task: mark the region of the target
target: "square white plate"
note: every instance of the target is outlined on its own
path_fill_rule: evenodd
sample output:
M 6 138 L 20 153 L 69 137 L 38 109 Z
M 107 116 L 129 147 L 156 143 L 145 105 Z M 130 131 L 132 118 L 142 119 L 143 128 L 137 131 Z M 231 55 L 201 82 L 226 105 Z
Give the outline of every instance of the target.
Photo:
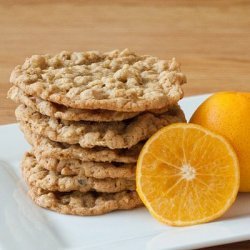
M 190 227 L 180 228 L 170 227 L 162 224 L 152 218 L 145 208 L 141 208 L 129 211 L 122 211 L 114 212 L 106 215 L 91 217 L 83 217 L 64 215 L 58 214 L 38 207 L 32 203 L 30 199 L 26 196 L 26 188 L 20 177 L 19 164 L 21 158 L 24 152 L 30 148 L 16 124 L 10 125 L 0 126 L 0 249 L 39 250 L 49 250 L 66 249 L 70 250 L 91 249 L 131 249 L 152 249 L 156 250 L 161 249 L 192 249 L 250 239 L 250 194 L 240 194 L 232 208 L 219 220 L 209 223 Z M 185 98 L 180 102 L 188 120 L 196 108 L 208 95 Z

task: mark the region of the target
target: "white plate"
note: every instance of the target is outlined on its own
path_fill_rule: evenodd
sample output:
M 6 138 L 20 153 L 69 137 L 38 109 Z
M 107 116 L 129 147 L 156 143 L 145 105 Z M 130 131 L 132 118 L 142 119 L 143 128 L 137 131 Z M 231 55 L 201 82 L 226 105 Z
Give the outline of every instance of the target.
M 12 125 L 0 126 L 0 238 L 0 249 L 38 250 L 42 249 L 45 250 L 68 249 L 72 250 L 89 249 L 106 249 L 110 250 L 115 249 L 155 249 L 192 249 L 250 239 L 250 194 L 240 194 L 232 208 L 219 220 L 206 224 L 189 227 L 181 228 L 170 227 L 162 224 L 152 218 L 145 208 L 141 208 L 129 211 L 120 211 L 101 216 L 89 217 L 68 216 L 55 213 L 38 207 L 32 203 L 25 193 L 26 188 L 21 179 L 18 165 L 23 154 L 29 147 L 16 124 Z M 189 119 L 194 110 L 208 95 L 189 97 L 181 101 L 181 105 L 186 115 L 187 119 Z

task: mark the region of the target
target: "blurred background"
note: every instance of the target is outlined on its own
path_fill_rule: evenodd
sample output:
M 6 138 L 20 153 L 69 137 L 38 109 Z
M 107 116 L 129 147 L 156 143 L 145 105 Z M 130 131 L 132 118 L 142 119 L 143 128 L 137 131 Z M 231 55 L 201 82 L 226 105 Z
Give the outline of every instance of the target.
M 26 0 L 0 0 L 0 124 L 14 122 L 14 104 L 6 98 L 6 93 L 9 87 L 9 76 L 12 69 L 18 64 L 22 64 L 25 58 L 33 54 L 56 53 L 62 50 L 76 51 L 93 50 L 106 51 L 116 49 L 130 48 L 138 53 L 155 55 L 163 59 L 174 57 L 181 63 L 183 72 L 187 74 L 188 84 L 184 87 L 186 96 L 225 90 L 250 91 L 250 1 L 200 1 L 188 0 L 172 1 L 156 0 L 152 1 L 142 0 L 131 1 L 97 0 L 88 1 L 80 0 L 73 1 L 45 0 L 36 1 Z

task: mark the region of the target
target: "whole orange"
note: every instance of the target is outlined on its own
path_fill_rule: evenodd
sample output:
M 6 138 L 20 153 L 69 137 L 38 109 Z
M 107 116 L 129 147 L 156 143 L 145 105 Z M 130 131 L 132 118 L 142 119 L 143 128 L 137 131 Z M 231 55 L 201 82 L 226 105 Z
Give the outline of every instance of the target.
M 192 123 L 198 124 L 215 132 L 225 137 L 231 143 L 235 150 L 238 156 L 240 169 L 240 192 L 250 192 L 250 92 L 220 92 L 211 96 L 200 105 L 191 118 L 190 121 Z

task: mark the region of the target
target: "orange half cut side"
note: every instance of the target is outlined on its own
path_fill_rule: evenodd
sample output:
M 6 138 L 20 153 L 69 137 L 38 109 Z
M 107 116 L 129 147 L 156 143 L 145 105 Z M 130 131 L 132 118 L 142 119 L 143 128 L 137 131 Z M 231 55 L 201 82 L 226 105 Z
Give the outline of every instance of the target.
M 139 156 L 136 175 L 137 192 L 145 205 L 153 216 L 160 221 L 169 225 L 182 226 L 190 225 L 207 222 L 215 219 L 221 216 L 232 205 L 236 198 L 238 192 L 240 180 L 238 160 L 235 152 L 231 145 L 221 136 L 214 133 L 198 125 L 178 123 L 166 127 L 160 130 L 150 138 L 144 146 Z

